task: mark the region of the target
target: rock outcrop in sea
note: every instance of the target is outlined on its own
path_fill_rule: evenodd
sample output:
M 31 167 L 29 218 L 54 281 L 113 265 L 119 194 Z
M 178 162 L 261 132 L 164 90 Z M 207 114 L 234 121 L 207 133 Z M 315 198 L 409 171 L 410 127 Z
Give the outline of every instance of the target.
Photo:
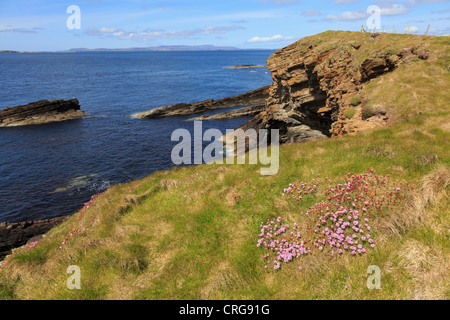
M 228 69 L 244 69 L 259 68 L 263 68 L 268 67 L 265 65 L 238 65 L 234 66 L 230 66 L 224 67 L 221 68 Z
M 77 119 L 82 117 L 87 114 L 81 110 L 78 100 L 74 98 L 75 99 L 63 100 L 43 100 L 30 103 L 26 105 L 21 105 L 0 110 L 0 127 L 31 125 Z
M 146 119 L 174 116 L 179 116 L 200 113 L 210 110 L 242 106 L 264 106 L 269 95 L 269 85 L 243 94 L 230 97 L 228 97 L 216 100 L 211 99 L 193 103 L 181 103 L 173 105 L 160 107 L 144 112 L 135 115 L 139 118 L 148 118 Z
M 201 120 L 213 120 L 232 119 L 241 117 L 245 117 L 254 116 L 265 110 L 265 104 L 261 104 L 261 105 L 252 106 L 239 109 L 231 111 L 228 111 L 220 113 L 213 115 L 202 115 L 202 116 L 190 119 L 188 119 L 192 121 Z
M 60 224 L 69 218 L 69 216 L 62 216 L 64 217 L 59 217 L 41 220 L 21 222 L 17 223 L 10 223 L 6 222 L 0 223 L 0 260 L 10 253 L 13 248 L 16 248 L 38 239 L 39 236 L 45 233 L 54 227 Z

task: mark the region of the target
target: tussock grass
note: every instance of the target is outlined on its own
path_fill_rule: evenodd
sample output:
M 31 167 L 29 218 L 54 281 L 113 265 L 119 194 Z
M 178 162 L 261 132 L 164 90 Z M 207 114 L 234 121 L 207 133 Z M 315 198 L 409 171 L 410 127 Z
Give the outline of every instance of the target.
M 447 198 L 447 190 L 450 184 L 450 169 L 444 166 L 440 166 L 422 179 L 422 185 L 419 191 L 412 194 L 402 210 L 383 219 L 378 227 L 382 234 L 387 235 L 394 234 L 399 235 L 409 229 L 414 225 L 427 218 L 427 208 Z
M 353 108 L 347 108 L 349 109 L 345 110 L 344 115 L 347 119 L 349 119 L 353 118 L 354 114 L 355 116 L 356 110 Z
M 353 96 L 350 100 L 350 104 L 355 107 L 359 105 L 360 104 L 362 99 L 360 95 L 357 95 Z

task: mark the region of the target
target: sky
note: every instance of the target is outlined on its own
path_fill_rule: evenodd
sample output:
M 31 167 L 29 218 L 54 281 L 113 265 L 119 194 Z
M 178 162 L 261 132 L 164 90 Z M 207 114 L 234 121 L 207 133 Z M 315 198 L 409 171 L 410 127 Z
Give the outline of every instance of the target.
M 203 45 L 230 46 L 246 49 L 260 48 L 277 49 L 285 46 L 303 37 L 329 30 L 360 31 L 361 25 L 378 27 L 379 32 L 384 25 L 386 31 L 391 31 L 394 25 L 397 32 L 404 33 L 407 28 L 410 33 L 424 34 L 430 23 L 429 34 L 444 35 L 450 34 L 450 0 L 308 0 L 107 0 L 0 0 L 0 50 L 35 51 L 54 51 L 75 48 L 119 48 L 148 47 L 166 45 Z M 372 5 L 376 8 L 368 11 Z

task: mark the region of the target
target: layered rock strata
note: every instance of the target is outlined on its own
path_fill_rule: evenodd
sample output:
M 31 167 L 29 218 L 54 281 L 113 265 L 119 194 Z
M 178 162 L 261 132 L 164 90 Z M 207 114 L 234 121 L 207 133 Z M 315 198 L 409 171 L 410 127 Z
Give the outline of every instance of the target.
M 6 255 L 10 253 L 13 248 L 16 248 L 26 244 L 27 242 L 37 240 L 39 236 L 68 219 L 68 215 L 63 217 L 60 217 L 42 220 L 21 222 L 17 223 L 8 223 L 6 222 L 0 223 L 0 260 L 2 260 Z
M 148 118 L 146 119 L 174 116 L 180 116 L 199 113 L 215 109 L 226 108 L 249 105 L 265 105 L 265 102 L 269 95 L 269 85 L 243 94 L 216 100 L 211 99 L 193 103 L 181 103 L 173 105 L 161 107 L 144 112 L 135 115 L 139 118 Z
M 267 61 L 268 68 L 272 73 L 273 83 L 270 90 L 266 109 L 249 122 L 243 125 L 240 129 L 280 129 L 280 143 L 299 142 L 312 139 L 343 135 L 343 110 L 349 106 L 350 99 L 360 91 L 372 79 L 394 70 L 402 57 L 402 53 L 396 54 L 381 52 L 375 52 L 360 63 L 353 51 L 358 51 L 346 43 L 336 44 L 332 47 L 325 48 L 313 44 L 306 46 L 294 43 L 274 53 Z
M 80 110 L 80 106 L 78 100 L 74 98 L 69 100 L 43 100 L 30 103 L 26 105 L 21 105 L 0 110 L 0 127 L 42 124 L 52 122 L 56 122 L 74 119 L 77 119 L 87 114 Z
M 260 105 L 252 106 L 236 110 L 223 112 L 218 114 L 212 115 L 202 115 L 202 116 L 190 119 L 191 121 L 202 120 L 213 120 L 232 119 L 242 117 L 254 116 L 266 109 L 265 108 L 265 104 Z

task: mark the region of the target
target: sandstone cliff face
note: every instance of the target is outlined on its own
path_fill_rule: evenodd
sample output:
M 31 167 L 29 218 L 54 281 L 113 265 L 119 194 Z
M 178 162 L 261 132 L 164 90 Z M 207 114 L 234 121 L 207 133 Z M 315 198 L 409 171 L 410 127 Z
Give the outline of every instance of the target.
M 80 118 L 86 114 L 80 110 L 80 106 L 77 99 L 71 99 L 69 100 L 43 100 L 27 104 L 4 109 L 0 111 L 0 126 L 9 126 L 28 125 L 62 121 L 66 120 Z
M 362 62 L 360 56 L 356 54 L 361 45 L 351 45 L 344 41 L 336 41 L 329 46 L 318 45 L 312 40 L 305 38 L 274 53 L 267 61 L 268 68 L 272 73 L 273 82 L 265 110 L 240 128 L 245 130 L 250 128 L 259 129 L 280 129 L 280 143 L 298 142 L 312 139 L 343 135 L 343 112 L 349 105 L 350 99 L 360 91 L 372 79 L 394 70 L 402 57 L 402 53 L 388 53 L 383 51 L 369 52 Z M 376 35 L 372 35 L 375 42 Z

